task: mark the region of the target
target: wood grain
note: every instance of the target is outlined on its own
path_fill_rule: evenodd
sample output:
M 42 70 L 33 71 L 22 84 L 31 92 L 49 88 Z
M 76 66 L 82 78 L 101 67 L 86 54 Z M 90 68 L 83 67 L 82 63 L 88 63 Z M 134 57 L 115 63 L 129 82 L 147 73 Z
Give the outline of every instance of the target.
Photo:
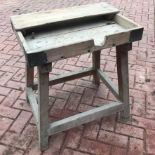
M 74 19 L 83 18 L 89 17 L 102 15 L 107 14 L 115 14 L 119 12 L 119 10 L 112 6 L 107 4 L 107 3 L 102 2 L 102 3 L 91 4 L 79 6 L 58 9 L 46 11 L 32 13 L 20 15 L 16 15 L 11 17 L 11 21 L 14 28 L 14 29 L 19 31 L 20 30 L 41 26 L 58 22 L 62 22 L 68 20 Z
M 100 118 L 108 115 L 113 114 L 122 110 L 123 109 L 124 109 L 123 103 L 119 102 L 112 102 L 110 103 L 105 105 L 97 108 L 95 108 L 91 110 L 81 113 L 75 115 L 56 122 L 50 124 L 50 128 L 48 130 L 49 135 L 53 135 L 53 134 L 61 132 L 82 124 L 87 123 Z
M 131 50 L 132 46 L 132 44 L 126 44 L 118 46 L 116 48 L 117 69 L 118 79 L 119 95 L 120 101 L 122 101 L 123 102 L 125 106 L 124 110 L 120 113 L 120 119 L 124 121 L 129 119 L 130 117 L 130 113 L 129 96 L 129 81 L 128 64 L 128 51 Z

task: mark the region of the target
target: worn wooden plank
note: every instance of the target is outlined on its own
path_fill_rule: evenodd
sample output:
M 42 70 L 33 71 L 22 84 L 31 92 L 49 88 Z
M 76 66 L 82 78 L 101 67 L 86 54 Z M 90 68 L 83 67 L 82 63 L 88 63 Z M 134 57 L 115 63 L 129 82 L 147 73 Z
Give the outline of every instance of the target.
M 120 25 L 127 29 L 131 29 L 141 27 L 141 26 L 137 24 L 137 23 L 133 21 L 128 18 L 127 18 L 124 16 L 120 14 L 117 14 L 114 18 L 115 21 Z
M 105 3 L 101 2 L 103 3 L 90 4 L 79 6 L 72 7 L 66 8 L 56 9 L 54 10 L 44 11 L 32 13 L 20 15 L 16 15 L 11 17 L 11 21 L 13 26 L 15 30 L 21 30 L 30 28 L 35 27 L 41 26 L 58 22 L 62 22 L 73 19 L 85 18 L 87 17 L 98 16 L 108 14 L 115 14 L 119 12 L 119 10 L 112 6 L 106 3 Z
M 128 51 L 132 48 L 132 44 L 126 44 L 118 46 L 116 48 L 117 67 L 118 80 L 119 92 L 119 96 L 120 100 L 124 103 L 125 107 L 125 108 L 120 114 L 120 119 L 124 121 L 124 120 L 128 120 L 130 117 L 130 113 L 129 96 L 129 81 L 128 64 Z
M 62 120 L 51 123 L 50 127 L 48 131 L 49 135 L 53 135 L 53 134 L 67 130 L 74 127 L 78 126 L 82 124 L 87 123 L 100 118 L 104 116 L 106 116 L 118 112 L 124 108 L 123 103 L 119 102 L 113 102 L 108 104 L 107 104 L 103 106 L 81 113 L 75 115 L 64 119 Z
M 131 30 L 125 29 L 127 30 L 122 31 L 122 32 L 110 34 L 105 37 L 104 48 L 108 48 L 119 45 L 126 43 L 127 43 L 131 40 L 130 39 Z M 100 46 L 103 46 L 103 43 L 101 43 Z
M 32 88 L 28 87 L 26 89 L 27 96 L 30 104 L 32 108 L 33 113 L 36 123 L 37 127 L 38 125 L 38 120 L 39 116 L 38 109 L 38 104 L 34 93 L 33 92 Z
M 64 46 L 53 49 L 46 52 L 45 52 L 47 56 L 47 60 L 50 62 L 53 61 L 51 62 L 64 59 L 76 56 L 81 54 L 88 53 L 92 52 L 94 48 L 94 41 L 92 40 L 82 41 L 82 40 L 79 42 L 74 42 L 73 44 L 69 44 Z
M 49 95 L 49 89 L 48 85 L 49 79 L 49 73 L 51 65 L 52 64 L 48 64 L 43 66 L 38 66 L 38 83 L 39 81 L 38 90 L 38 111 L 39 115 L 38 126 L 39 136 L 39 140 L 40 148 L 42 151 L 47 149 L 48 147 L 48 133 L 47 131 L 49 127 L 48 111 Z
M 101 51 L 96 51 L 92 53 L 92 59 L 93 67 L 95 71 L 95 73 L 93 75 L 93 79 L 95 84 L 98 85 L 100 84 L 100 77 L 98 75 L 97 71 L 100 67 L 100 57 Z
M 27 42 L 24 37 L 22 33 L 23 32 L 18 31 L 20 32 L 16 32 L 16 35 L 21 47 L 26 55 L 27 52 L 28 54 L 30 50 L 27 44 Z
M 94 73 L 94 69 L 92 68 L 88 68 L 80 71 L 77 71 L 69 73 L 62 74 L 57 76 L 53 78 L 50 78 L 49 81 L 49 85 L 53 85 L 64 82 L 72 80 L 83 77 L 91 75 Z M 38 84 L 36 81 L 33 86 L 33 89 L 36 90 L 38 86 Z
M 135 22 L 119 14 L 117 14 L 114 18 L 114 19 L 117 23 L 125 28 L 130 30 L 130 35 L 129 42 L 132 42 L 137 41 L 142 39 L 143 30 L 144 28 Z
M 107 73 L 102 72 L 99 68 L 97 71 L 99 76 L 103 82 L 111 91 L 116 98 L 119 99 L 119 97 L 118 88 L 114 85 L 112 81 L 106 74 Z
M 83 46 L 79 43 L 86 42 L 86 43 L 91 40 L 95 43 L 91 45 L 94 46 L 102 46 L 102 48 L 103 48 L 105 40 L 106 37 L 111 35 L 114 34 L 119 37 L 120 33 L 124 32 L 124 33 L 128 30 L 126 29 L 125 29 L 114 21 L 103 21 L 105 20 L 99 22 L 94 22 L 78 26 L 75 25 L 74 28 L 69 27 L 55 31 L 55 33 L 53 30 L 42 33 L 37 34 L 36 32 L 35 37 L 35 39 L 32 38 L 31 35 L 26 36 L 25 38 L 30 50 L 28 53 L 33 53 L 41 51 L 47 51 L 51 49 L 53 49 L 53 51 L 49 53 L 54 55 L 51 56 L 55 57 L 54 53 L 56 52 L 55 49 L 59 49 L 57 51 L 57 53 L 60 49 L 57 48 L 61 48 L 60 47 L 66 48 L 66 46 L 70 46 L 74 47 L 74 45 L 79 44 L 79 47 L 75 47 L 74 53 L 76 54 L 76 52 L 80 46 Z M 66 54 L 65 50 L 62 51 Z

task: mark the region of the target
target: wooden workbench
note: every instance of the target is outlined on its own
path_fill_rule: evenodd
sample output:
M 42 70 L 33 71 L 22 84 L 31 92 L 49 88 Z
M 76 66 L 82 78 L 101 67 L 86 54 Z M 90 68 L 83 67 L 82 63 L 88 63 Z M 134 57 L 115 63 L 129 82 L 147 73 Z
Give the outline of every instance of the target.
M 83 124 L 120 111 L 120 120 L 128 120 L 130 116 L 129 97 L 128 63 L 128 51 L 132 49 L 132 42 L 140 40 L 142 38 L 143 28 L 134 22 L 119 14 L 119 10 L 106 3 L 98 3 L 96 4 L 92 4 L 48 11 L 38 12 L 20 15 L 12 16 L 11 19 L 12 26 L 16 34 L 25 55 L 26 61 L 26 92 L 29 103 L 31 104 L 36 123 L 38 130 L 41 151 L 47 149 L 48 145 L 48 137 L 54 134 L 71 128 Z M 48 117 L 49 90 L 48 86 L 90 75 L 93 75 L 95 84 L 99 85 L 101 79 L 112 92 L 118 100 L 117 102 L 113 102 L 97 108 L 54 122 L 50 123 Z M 51 64 L 52 62 L 91 52 L 92 54 L 92 60 L 93 64 L 91 68 L 67 74 L 60 75 L 49 80 L 49 73 L 51 70 Z M 118 89 L 100 68 L 100 54 L 102 49 L 113 47 L 116 46 L 116 55 L 118 79 Z M 38 82 L 34 84 L 34 68 L 36 65 L 38 69 Z M 38 89 L 38 98 L 36 99 L 33 90 Z

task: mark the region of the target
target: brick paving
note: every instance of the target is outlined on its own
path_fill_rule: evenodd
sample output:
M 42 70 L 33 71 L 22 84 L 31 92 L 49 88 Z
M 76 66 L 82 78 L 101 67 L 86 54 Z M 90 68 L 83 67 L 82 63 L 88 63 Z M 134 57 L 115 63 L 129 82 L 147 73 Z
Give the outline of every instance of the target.
M 154 0 L 105 0 L 121 9 L 123 14 L 142 25 L 145 29 L 142 41 L 133 44 L 133 50 L 129 52 L 130 95 L 130 100 L 132 117 L 130 122 L 124 123 L 117 120 L 115 115 L 113 115 L 73 129 L 50 137 L 50 146 L 48 150 L 44 152 L 40 153 L 38 146 L 37 132 L 30 107 L 26 102 L 25 97 L 24 86 L 25 78 L 24 74 L 25 60 L 11 27 L 9 17 L 14 14 L 19 14 L 35 11 L 92 3 L 99 2 L 103 0 L 48 0 L 44 1 L 40 0 L 0 0 L 0 155 L 155 155 L 155 109 L 155 63 L 154 8 L 155 4 Z M 55 120 L 72 115 L 78 112 L 81 112 L 106 103 L 115 99 L 109 90 L 102 83 L 98 89 L 92 82 L 92 77 L 86 77 L 84 78 L 56 85 L 50 88 L 50 104 L 49 108 L 51 120 Z M 53 71 L 49 76 L 54 76 L 58 74 L 80 69 L 91 66 L 91 54 L 84 55 L 57 62 L 53 64 Z M 117 83 L 115 55 L 115 48 L 102 51 L 101 68 L 105 70 L 115 83 Z

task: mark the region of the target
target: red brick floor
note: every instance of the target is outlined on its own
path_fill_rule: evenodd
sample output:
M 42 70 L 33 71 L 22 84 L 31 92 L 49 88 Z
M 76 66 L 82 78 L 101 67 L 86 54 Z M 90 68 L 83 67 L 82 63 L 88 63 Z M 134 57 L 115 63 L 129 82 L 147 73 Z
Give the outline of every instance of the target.
M 155 0 L 106 0 L 110 3 L 121 9 L 121 13 L 132 19 L 145 27 L 145 29 L 142 41 L 133 44 L 133 50 L 129 52 L 130 91 L 130 100 L 132 116 L 131 121 L 124 123 L 117 121 L 115 115 L 104 118 L 93 122 L 50 137 L 50 146 L 48 150 L 42 153 L 39 151 L 36 127 L 33 120 L 31 109 L 25 100 L 24 84 L 25 80 L 24 74 L 25 60 L 11 27 L 9 17 L 14 14 L 19 14 L 29 12 L 84 4 L 98 2 L 103 0 L 48 0 L 44 1 L 40 0 L 0 0 L 0 155 L 86 155 L 151 155 L 155 154 L 155 54 L 154 31 L 154 12 Z M 50 88 L 50 118 L 53 120 L 72 115 L 75 113 L 87 110 L 115 99 L 107 88 L 102 83 L 98 89 L 92 82 L 92 77 L 88 77 L 60 84 Z M 91 55 L 87 54 L 79 57 L 76 57 L 54 63 L 53 68 L 52 76 L 91 66 Z M 116 73 L 115 48 L 102 51 L 101 66 L 115 82 L 117 79 Z

